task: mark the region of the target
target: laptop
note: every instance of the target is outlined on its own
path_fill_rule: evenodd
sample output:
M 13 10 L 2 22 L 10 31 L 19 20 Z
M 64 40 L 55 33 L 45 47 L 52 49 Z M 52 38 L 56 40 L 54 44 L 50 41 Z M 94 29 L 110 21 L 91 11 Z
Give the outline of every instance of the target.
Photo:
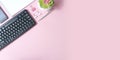
M 0 50 L 1 50 L 7 46 L 18 38 L 22 35 L 28 31 L 33 27 L 43 18 L 50 12 L 54 4 L 54 1 L 52 0 L 0 0 Z

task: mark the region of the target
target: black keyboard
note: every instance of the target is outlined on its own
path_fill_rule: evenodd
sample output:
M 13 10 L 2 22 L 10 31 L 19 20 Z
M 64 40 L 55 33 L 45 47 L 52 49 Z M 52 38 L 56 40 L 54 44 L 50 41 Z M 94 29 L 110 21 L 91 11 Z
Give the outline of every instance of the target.
M 2 49 L 12 42 L 18 38 L 23 34 L 26 32 L 36 24 L 35 20 L 33 19 L 27 10 L 25 10 L 21 12 L 17 15 L 4 24 L 0 27 L 0 51 Z

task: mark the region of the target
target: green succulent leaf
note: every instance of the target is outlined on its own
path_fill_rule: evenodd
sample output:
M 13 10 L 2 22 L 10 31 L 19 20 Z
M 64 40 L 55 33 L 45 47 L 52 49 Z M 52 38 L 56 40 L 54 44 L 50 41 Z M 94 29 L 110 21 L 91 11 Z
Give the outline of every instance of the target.
M 51 8 L 54 4 L 54 2 L 55 1 L 51 0 L 47 3 L 43 2 L 46 0 L 39 0 L 40 6 L 45 9 Z

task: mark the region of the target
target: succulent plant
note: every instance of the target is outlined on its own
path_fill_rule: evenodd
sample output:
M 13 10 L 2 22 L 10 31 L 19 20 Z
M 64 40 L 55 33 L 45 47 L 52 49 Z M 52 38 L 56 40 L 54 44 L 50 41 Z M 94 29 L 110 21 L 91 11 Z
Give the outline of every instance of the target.
M 40 6 L 45 9 L 51 8 L 54 4 L 54 0 L 39 0 Z

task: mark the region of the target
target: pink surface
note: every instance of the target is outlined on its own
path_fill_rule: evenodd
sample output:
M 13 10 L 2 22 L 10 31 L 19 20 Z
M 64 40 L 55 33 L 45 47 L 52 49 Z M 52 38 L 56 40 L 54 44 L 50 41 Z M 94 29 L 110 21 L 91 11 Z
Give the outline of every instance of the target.
M 67 46 L 68 54 L 68 60 L 120 60 L 120 27 L 120 7 L 119 9 L 120 4 L 120 0 L 68 0 L 66 2 L 66 10 L 65 17 L 67 17 L 68 31 L 68 37 L 67 42 L 68 42 Z M 73 8 L 75 9 L 72 9 Z
M 48 16 L 46 18 L 39 22 L 39 24 L 37 25 L 32 29 L 24 35 L 11 44 L 6 48 L 2 50 L 0 56 L 0 60 L 120 60 L 120 22 L 120 10 L 119 6 L 120 6 L 119 0 L 64 0 L 66 1 L 60 0 L 55 0 L 56 2 L 55 10 Z

